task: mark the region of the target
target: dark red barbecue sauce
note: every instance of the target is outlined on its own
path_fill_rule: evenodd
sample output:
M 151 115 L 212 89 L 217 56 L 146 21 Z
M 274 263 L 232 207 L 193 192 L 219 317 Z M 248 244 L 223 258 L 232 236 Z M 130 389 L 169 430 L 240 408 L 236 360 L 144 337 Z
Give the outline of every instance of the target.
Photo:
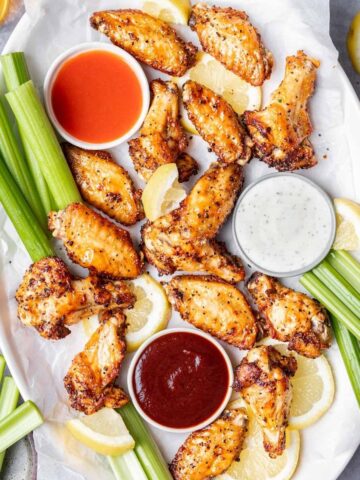
M 162 425 L 173 428 L 189 428 L 206 420 L 219 408 L 225 397 L 229 386 L 229 372 L 223 356 L 217 347 L 205 338 L 190 332 L 175 332 L 157 338 L 144 350 L 135 367 L 133 379 L 133 387 L 137 400 L 145 413 L 152 419 Z

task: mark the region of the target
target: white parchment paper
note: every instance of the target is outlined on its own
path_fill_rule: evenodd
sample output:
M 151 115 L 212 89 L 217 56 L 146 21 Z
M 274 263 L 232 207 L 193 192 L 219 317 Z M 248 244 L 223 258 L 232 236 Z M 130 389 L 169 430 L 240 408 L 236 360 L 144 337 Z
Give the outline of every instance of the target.
M 36 332 L 22 326 L 16 317 L 15 291 L 30 261 L 5 213 L 0 209 L 0 256 L 1 260 L 0 307 L 0 347 L 6 356 L 11 370 L 21 390 L 22 395 L 35 401 L 45 416 L 46 422 L 34 435 L 38 456 L 38 480 L 112 480 L 112 474 L 105 459 L 91 452 L 73 439 L 63 426 L 65 420 L 75 414 L 68 408 L 62 380 L 74 356 L 84 346 L 85 334 L 81 324 L 74 327 L 70 336 L 63 340 L 55 342 L 43 340 Z M 319 162 L 318 166 L 302 173 L 317 182 L 332 195 L 360 199 L 356 187 L 360 181 L 355 172 L 354 162 L 349 153 L 344 119 L 342 89 L 337 64 L 337 53 L 329 37 L 329 0 L 218 0 L 216 4 L 232 6 L 246 10 L 254 24 L 259 28 L 265 44 L 274 53 L 275 65 L 271 79 L 264 84 L 265 100 L 283 76 L 285 57 L 301 48 L 321 61 L 315 95 L 311 102 L 311 113 L 315 129 L 312 139 L 315 146 Z M 27 13 L 9 41 L 5 51 L 25 50 L 32 76 L 40 91 L 45 74 L 53 60 L 69 47 L 85 41 L 109 41 L 89 27 L 88 18 L 92 11 L 112 8 L 141 7 L 141 2 L 134 0 L 25 0 Z M 301 480 L 315 478 L 322 480 L 334 479 L 344 466 L 360 441 L 360 415 L 337 346 L 333 345 L 327 354 L 335 374 L 337 389 L 335 401 L 329 412 L 316 424 L 302 433 L 301 461 L 294 479 Z M 154 434 L 166 458 L 170 461 L 183 439 L 183 435 L 166 434 L 153 429 Z M 200 163 L 203 172 L 216 157 L 207 151 L 207 145 L 197 136 L 191 140 L 189 150 Z M 267 166 L 256 160 L 246 167 L 246 183 L 270 171 Z M 127 146 L 123 145 L 113 151 L 115 158 L 132 173 L 133 177 L 140 186 L 128 156 Z M 232 252 L 236 253 L 228 223 L 220 234 Z M 178 27 L 180 34 L 198 44 L 196 36 L 185 27 Z M 235 364 L 242 354 L 226 346 Z M 175 313 L 169 326 L 185 325 Z M 149 79 L 161 76 L 158 72 L 145 68 Z M 119 382 L 125 387 L 124 375 L 130 358 L 126 361 Z M 138 241 L 139 227 L 135 227 L 130 230 Z M 296 279 L 288 279 L 288 284 L 299 288 Z M 151 273 L 156 277 L 155 271 L 150 268 Z

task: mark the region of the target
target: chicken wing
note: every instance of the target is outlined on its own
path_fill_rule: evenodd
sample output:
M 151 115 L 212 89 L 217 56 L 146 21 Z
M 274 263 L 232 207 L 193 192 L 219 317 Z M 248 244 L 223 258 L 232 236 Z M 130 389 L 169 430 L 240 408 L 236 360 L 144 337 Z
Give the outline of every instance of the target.
M 214 6 L 210 6 L 204 3 L 198 3 L 193 7 L 189 23 L 191 27 L 197 34 L 203 49 L 222 63 L 226 68 L 239 76 L 249 83 L 255 86 L 262 85 L 265 80 L 270 77 L 273 64 L 273 58 L 271 52 L 264 47 L 259 34 L 255 28 L 250 22 L 246 13 L 232 8 L 222 8 Z
M 251 349 L 235 370 L 235 378 L 234 389 L 240 392 L 242 396 L 250 406 L 263 431 L 264 448 L 272 459 L 283 453 L 286 441 L 286 429 L 292 396 L 292 388 L 289 378 L 295 374 L 297 367 L 297 363 L 294 357 L 281 355 L 273 346 L 262 346 Z
M 117 221 L 125 225 L 132 225 L 144 218 L 144 214 L 141 199 L 142 191 L 136 189 L 127 171 L 113 160 L 111 154 L 105 151 L 92 151 L 79 148 L 68 143 L 64 143 L 62 147 L 82 196 L 87 202 Z
M 178 163 L 179 177 L 185 181 L 198 169 L 196 163 L 190 156 L 178 158 L 188 145 L 188 140 L 179 120 L 179 90 L 176 84 L 170 81 L 165 82 L 159 79 L 151 82 L 151 87 L 153 98 L 151 106 L 140 132 L 140 136 L 129 141 L 129 152 L 134 164 L 135 169 L 143 180 L 148 181 L 153 172 L 161 165 L 169 163 Z M 191 159 L 190 166 L 188 160 Z
M 174 277 L 165 287 L 168 297 L 173 306 L 180 314 L 182 318 L 198 328 L 240 349 L 249 349 L 253 347 L 256 341 L 257 329 L 255 318 L 251 308 L 241 291 L 216 277 L 208 276 L 197 276 L 186 275 Z
M 105 311 L 100 317 L 100 325 L 86 344 L 84 350 L 76 355 L 67 374 L 64 379 L 64 386 L 69 395 L 70 403 L 73 408 L 88 415 L 92 414 L 104 407 L 113 408 L 119 408 L 128 403 L 128 397 L 122 389 L 113 385 L 119 374 L 121 364 L 125 356 L 126 350 L 125 336 L 126 318 L 119 308 L 112 311 Z
M 247 428 L 247 416 L 245 410 L 241 408 L 225 410 L 221 416 L 211 424 L 201 430 L 193 432 L 185 441 L 178 451 L 170 466 L 170 470 L 175 480 L 208 480 L 224 472 L 230 467 L 231 463 L 239 458 Z
M 282 285 L 277 279 L 257 272 L 248 280 L 247 287 L 266 323 L 266 327 L 271 337 L 288 343 L 288 349 L 310 358 L 315 358 L 321 355 L 321 350 L 329 347 L 331 338 L 329 317 L 320 303 L 303 293 L 295 291 Z
M 18 303 L 18 316 L 24 325 L 34 327 L 44 338 L 57 340 L 66 336 L 71 332 L 67 326 L 77 322 L 82 319 L 98 313 L 105 309 L 118 307 L 127 308 L 134 304 L 135 298 L 126 283 L 122 281 L 111 281 L 92 276 L 82 279 L 76 279 L 72 277 L 65 264 L 61 259 L 54 257 L 48 257 L 34 263 L 26 272 L 16 294 L 16 299 Z
M 222 162 L 226 163 L 237 162 L 242 165 L 248 162 L 251 156 L 251 147 L 252 143 L 240 121 L 236 113 L 223 97 L 218 95 L 210 89 L 196 82 L 189 80 L 183 85 L 183 101 L 189 117 L 196 129 L 202 137 L 209 145 Z
M 248 111 L 244 113 L 244 119 L 254 143 L 258 157 L 269 165 L 280 171 L 290 171 L 305 168 L 310 168 L 317 164 L 313 148 L 308 138 L 312 131 L 312 127 L 307 107 L 308 100 L 313 94 L 316 75 L 316 71 L 320 63 L 316 60 L 308 56 L 302 51 L 298 51 L 297 55 L 287 57 L 286 64 L 285 76 L 277 90 L 273 92 L 270 104 L 261 111 Z
M 143 265 L 142 259 L 135 250 L 129 233 L 111 222 L 83 204 L 74 203 L 67 206 L 64 210 L 49 213 L 48 219 L 49 228 L 55 238 L 62 239 L 69 257 L 77 264 L 89 269 L 91 273 L 103 275 L 115 278 L 135 278 L 141 273 Z
M 154 68 L 170 75 L 181 76 L 194 64 L 197 50 L 197 48 L 189 42 L 184 42 L 170 25 L 164 21 L 153 17 L 139 10 L 131 9 L 123 9 L 121 10 L 114 10 L 102 11 L 93 13 L 90 19 L 91 26 L 100 32 L 108 36 L 113 43 L 122 48 L 132 55 L 140 61 Z
M 215 275 L 231 283 L 236 283 L 244 279 L 244 270 L 238 258 L 230 255 L 223 245 L 213 240 L 218 231 L 232 210 L 236 199 L 243 183 L 243 176 L 242 167 L 234 163 L 224 166 L 216 165 L 209 169 L 196 183 L 188 196 L 183 200 L 178 208 L 150 223 L 145 224 L 142 229 L 143 250 L 148 261 L 156 267 L 160 274 L 171 274 L 178 270 L 193 272 L 204 271 Z

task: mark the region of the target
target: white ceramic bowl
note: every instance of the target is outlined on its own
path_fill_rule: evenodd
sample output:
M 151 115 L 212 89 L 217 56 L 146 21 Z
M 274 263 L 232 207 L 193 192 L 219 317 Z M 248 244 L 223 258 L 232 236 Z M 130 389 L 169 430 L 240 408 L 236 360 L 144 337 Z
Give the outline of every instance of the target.
M 175 433 L 186 433 L 203 428 L 212 422 L 222 413 L 229 401 L 232 393 L 232 385 L 234 381 L 234 376 L 232 364 L 224 348 L 211 336 L 199 330 L 187 328 L 174 328 L 164 330 L 154 335 L 142 344 L 132 359 L 130 365 L 127 376 L 127 380 L 128 390 L 132 401 L 139 414 L 149 423 L 153 426 L 164 431 Z M 174 333 L 188 333 L 200 336 L 206 339 L 216 347 L 222 355 L 226 363 L 228 371 L 229 379 L 228 389 L 223 401 L 216 411 L 209 418 L 198 424 L 187 428 L 175 428 L 166 426 L 159 423 L 150 418 L 142 409 L 136 398 L 133 386 L 133 377 L 135 368 L 138 361 L 145 349 L 155 340 L 160 337 Z
M 149 108 L 150 98 L 149 84 L 145 74 L 142 68 L 137 60 L 125 51 L 120 48 L 110 44 L 98 42 L 86 42 L 78 45 L 69 49 L 56 58 L 50 67 L 45 78 L 44 85 L 44 96 L 46 108 L 49 116 L 56 129 L 63 138 L 69 142 L 81 148 L 88 149 L 105 149 L 117 146 L 129 139 L 141 126 L 145 118 Z M 53 110 L 51 98 L 51 93 L 54 80 L 62 64 L 70 58 L 85 52 L 99 50 L 110 52 L 118 56 L 129 65 L 135 74 L 140 84 L 143 98 L 143 102 L 142 109 L 137 121 L 130 130 L 120 137 L 108 142 L 100 143 L 92 143 L 83 141 L 69 134 L 62 126 L 57 119 Z

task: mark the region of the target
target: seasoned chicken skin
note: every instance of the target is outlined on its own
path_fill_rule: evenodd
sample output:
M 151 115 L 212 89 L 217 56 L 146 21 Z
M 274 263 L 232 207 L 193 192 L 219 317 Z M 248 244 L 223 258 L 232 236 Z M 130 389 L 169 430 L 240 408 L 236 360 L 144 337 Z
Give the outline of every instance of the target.
M 204 3 L 198 3 L 193 7 L 189 23 L 191 27 L 197 34 L 201 43 L 203 50 L 211 55 L 224 65 L 226 68 L 239 76 L 249 83 L 255 86 L 262 85 L 265 80 L 270 77 L 273 64 L 273 58 L 271 53 L 264 47 L 259 34 L 256 29 L 250 22 L 246 13 L 232 8 L 222 8 L 214 6 L 210 6 Z
M 124 9 L 120 10 L 114 10 L 102 11 L 93 13 L 90 19 L 91 26 L 100 32 L 108 36 L 113 43 L 122 48 L 132 55 L 140 61 L 154 68 L 170 75 L 181 76 L 194 64 L 197 48 L 190 43 L 184 42 L 170 25 L 164 21 L 153 17 L 139 10 L 131 9 Z
M 185 275 L 174 277 L 165 287 L 169 300 L 184 320 L 221 340 L 241 349 L 249 349 L 253 347 L 256 340 L 257 330 L 256 321 L 252 310 L 245 297 L 240 290 L 216 277 L 208 276 L 197 276 Z
M 179 114 L 179 90 L 176 84 L 170 81 L 164 81 L 159 79 L 151 82 L 151 89 L 153 96 L 152 103 L 146 118 L 140 132 L 140 136 L 129 141 L 129 152 L 134 164 L 135 169 L 143 180 L 148 181 L 153 172 L 161 165 L 169 163 L 177 163 L 181 180 L 186 181 L 192 174 L 197 172 L 197 164 L 190 156 L 183 157 L 178 161 L 181 154 L 188 145 L 188 139 L 180 123 Z
M 62 260 L 55 257 L 48 257 L 35 262 L 26 272 L 16 294 L 16 299 L 18 303 L 18 316 L 24 325 L 34 327 L 44 338 L 56 340 L 67 336 L 70 332 L 67 326 L 98 313 L 107 308 L 121 307 L 125 308 L 130 307 L 135 303 L 135 298 L 126 283 L 122 281 L 112 281 L 93 276 L 82 279 L 73 278 Z
M 325 310 L 320 303 L 303 293 L 295 291 L 282 285 L 277 279 L 260 273 L 254 273 L 248 282 L 247 287 L 266 323 L 266 327 L 271 337 L 288 343 L 288 349 L 310 358 L 315 358 L 321 355 L 321 350 L 330 347 L 331 334 L 329 318 Z
M 221 416 L 210 425 L 200 430 L 193 432 L 185 441 L 178 451 L 170 466 L 170 470 L 175 480 L 208 480 L 224 472 L 230 467 L 231 463 L 239 458 L 245 436 L 247 429 L 247 416 L 245 410 L 241 408 L 225 410 Z
M 126 317 L 119 309 L 105 311 L 100 317 L 100 325 L 86 344 L 84 350 L 76 355 L 67 374 L 64 379 L 64 384 L 69 396 L 71 407 L 88 415 L 95 413 L 103 407 L 119 408 L 128 403 L 128 397 L 122 389 L 113 385 L 119 374 L 121 364 L 125 356 L 126 350 L 125 334 L 126 324 Z
M 255 145 L 256 153 L 261 160 L 280 171 L 290 171 L 305 168 L 310 168 L 317 164 L 313 148 L 308 138 L 312 131 L 312 127 L 307 106 L 309 98 L 313 95 L 316 76 L 316 71 L 319 66 L 319 61 L 308 56 L 302 51 L 298 51 L 297 55 L 287 57 L 286 64 L 285 76 L 277 90 L 273 92 L 270 104 L 261 111 L 248 111 L 244 113 L 244 120 Z
M 141 199 L 142 191 L 136 189 L 129 175 L 125 169 L 116 163 L 108 152 L 104 151 L 94 151 L 82 149 L 65 142 L 62 146 L 65 155 L 73 174 L 82 196 L 87 202 L 117 221 L 125 225 L 132 225 L 144 218 L 144 214 Z
M 295 357 L 282 355 L 272 346 L 261 346 L 251 349 L 235 370 L 235 378 L 234 389 L 240 392 L 242 396 L 250 406 L 263 431 L 263 439 L 264 447 L 271 458 L 275 458 L 284 452 L 286 441 L 286 432 L 292 396 L 292 389 L 290 379 L 295 373 L 297 368 L 297 363 Z
M 160 274 L 170 274 L 176 271 L 205 272 L 213 274 L 231 283 L 236 283 L 244 279 L 244 270 L 238 258 L 230 255 L 223 245 L 213 239 L 232 210 L 243 183 L 243 176 L 242 167 L 234 163 L 223 166 L 216 165 L 209 169 L 196 183 L 188 196 L 183 200 L 178 208 L 152 222 L 145 224 L 142 229 L 143 250 L 148 261 L 156 267 Z
M 68 205 L 65 209 L 58 212 L 49 212 L 48 221 L 49 228 L 55 238 L 63 240 L 67 253 L 72 261 L 90 270 L 91 273 L 117 278 L 135 278 L 141 273 L 143 265 L 142 260 L 133 246 L 131 238 L 128 232 L 111 222 L 83 204 L 75 203 Z
M 229 163 L 236 162 L 243 166 L 251 158 L 251 142 L 236 113 L 224 98 L 214 92 L 210 89 L 196 82 L 189 80 L 183 85 L 183 101 L 189 117 L 196 129 L 202 137 L 209 145 L 222 162 Z

